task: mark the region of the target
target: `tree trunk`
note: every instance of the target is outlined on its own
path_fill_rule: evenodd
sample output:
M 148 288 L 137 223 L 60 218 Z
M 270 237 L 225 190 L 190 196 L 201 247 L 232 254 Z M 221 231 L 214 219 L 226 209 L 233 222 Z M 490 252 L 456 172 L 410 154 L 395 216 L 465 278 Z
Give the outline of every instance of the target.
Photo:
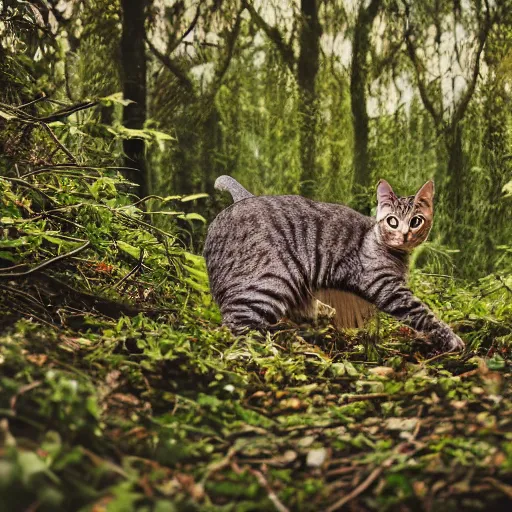
M 446 189 L 446 205 L 449 210 L 453 212 L 453 224 L 456 225 L 462 211 L 464 201 L 465 169 L 465 163 L 462 145 L 462 127 L 458 122 L 450 131 L 447 135 L 447 149 L 449 154 L 448 169 L 449 180 Z
M 300 96 L 299 100 L 301 169 L 301 194 L 307 197 L 313 194 L 316 175 L 316 154 L 317 106 L 316 89 L 315 85 L 319 67 L 320 39 L 322 31 L 318 16 L 318 7 L 317 0 L 301 0 L 302 27 L 300 37 L 300 53 L 298 61 L 297 76 Z
M 354 151 L 353 162 L 354 172 L 353 193 L 356 195 L 371 185 L 371 172 L 368 149 L 369 133 L 369 120 L 366 101 L 366 88 L 368 80 L 369 69 L 367 59 L 370 48 L 370 35 L 373 23 L 380 6 L 380 0 L 373 0 L 366 9 L 363 0 L 360 5 L 354 32 L 353 41 L 350 84 L 351 104 L 354 132 Z
M 123 125 L 130 129 L 142 129 L 146 120 L 146 66 L 145 43 L 145 9 L 147 0 L 121 0 L 121 4 L 123 17 L 121 43 L 121 61 L 123 92 L 124 98 L 134 102 L 124 107 L 123 114 Z M 148 194 L 148 180 L 145 156 L 145 145 L 142 139 L 130 139 L 122 141 L 125 155 L 125 166 L 137 169 L 125 171 L 125 177 L 138 185 L 138 194 L 142 197 Z

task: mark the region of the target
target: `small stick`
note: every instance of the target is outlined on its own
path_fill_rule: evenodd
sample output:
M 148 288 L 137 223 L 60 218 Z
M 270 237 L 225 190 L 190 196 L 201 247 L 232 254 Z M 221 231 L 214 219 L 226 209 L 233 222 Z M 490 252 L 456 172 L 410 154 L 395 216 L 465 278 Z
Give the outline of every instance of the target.
M 44 100 L 46 99 L 46 96 L 44 92 L 43 91 L 42 96 L 24 104 L 17 106 L 18 109 L 24 108 Z
M 38 271 L 47 266 L 51 264 L 66 258 L 74 255 L 80 252 L 86 248 L 91 244 L 88 240 L 86 243 L 76 249 L 64 254 L 51 258 L 36 266 L 24 272 L 8 273 L 0 274 L 0 278 L 10 278 L 23 277 L 32 273 Z
M 416 439 L 421 427 L 421 417 L 423 413 L 424 405 L 425 404 L 421 404 L 418 409 L 417 418 L 418 420 L 412 435 L 413 440 L 414 439 Z
M 71 161 L 76 162 L 75 158 L 72 154 L 60 141 L 56 136 L 51 129 L 46 123 L 42 122 L 38 123 L 46 130 L 54 141 L 59 147 L 71 160 Z
M 442 358 L 446 356 L 447 355 L 453 353 L 448 351 L 449 352 L 443 352 L 434 356 L 429 359 L 422 361 L 421 364 L 425 365 Z
M 142 248 L 140 251 L 140 255 L 139 260 L 135 267 L 132 269 L 124 276 L 113 285 L 113 289 L 117 288 L 128 279 L 138 271 L 139 271 L 142 266 L 143 262 L 144 255 L 144 251 Z
M 68 106 L 60 110 L 55 112 L 47 117 L 39 118 L 38 121 L 43 123 L 47 123 L 55 121 L 63 117 L 67 117 L 76 112 L 96 106 L 99 103 L 96 101 L 86 101 L 74 105 Z
M 250 469 L 249 471 L 255 476 L 261 486 L 267 491 L 269 499 L 270 499 L 278 512 L 289 512 L 289 509 L 281 502 L 276 494 L 270 486 L 268 482 L 262 473 L 258 470 Z
M 56 204 L 56 201 L 49 196 L 41 190 L 36 186 L 21 179 L 17 178 L 7 177 L 5 176 L 1 178 L 3 179 L 19 185 L 30 189 L 33 190 L 38 193 L 43 197 L 50 203 L 53 204 L 51 205 Z
M 363 492 L 380 476 L 384 469 L 390 466 L 393 459 L 388 459 L 382 463 L 382 465 L 374 469 L 364 481 L 359 485 L 350 493 L 342 498 L 326 509 L 326 512 L 334 512 L 338 510 L 350 501 L 358 496 Z
M 41 385 L 42 381 L 38 380 L 20 387 L 16 394 L 11 397 L 10 403 L 10 407 L 13 413 L 15 413 L 16 404 L 18 397 L 27 392 Z

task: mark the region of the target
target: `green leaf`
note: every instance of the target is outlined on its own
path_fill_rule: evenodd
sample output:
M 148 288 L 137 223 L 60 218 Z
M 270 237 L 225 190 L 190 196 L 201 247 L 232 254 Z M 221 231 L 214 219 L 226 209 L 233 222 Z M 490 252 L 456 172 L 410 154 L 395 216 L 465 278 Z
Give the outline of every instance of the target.
M 150 129 L 145 128 L 144 131 L 145 132 L 152 136 L 154 139 L 158 141 L 162 141 L 175 140 L 175 138 L 168 134 L 163 132 L 151 129 Z
M 195 265 L 196 266 L 200 266 L 204 268 L 205 268 L 205 261 L 203 257 L 186 251 L 185 252 L 184 250 L 183 255 L 187 261 Z
M 13 248 L 22 246 L 27 245 L 29 241 L 27 237 L 19 237 L 21 238 L 14 239 L 0 240 L 0 248 Z
M 352 363 L 348 361 L 344 361 L 344 365 L 347 375 L 352 376 L 359 376 L 359 373 Z
M 203 198 L 209 197 L 209 195 L 205 193 L 198 193 L 196 194 L 190 195 L 182 197 L 181 200 L 182 202 L 186 202 L 198 199 Z
M 98 98 L 98 101 L 102 104 L 106 106 L 110 106 L 114 104 L 118 104 L 124 106 L 126 106 L 132 103 L 136 103 L 134 101 L 129 99 L 125 99 L 122 92 L 117 92 L 108 96 Z
M 123 241 L 117 241 L 117 246 L 118 246 L 120 250 L 138 260 L 140 258 L 141 250 Z
M 45 463 L 36 453 L 27 451 L 19 454 L 18 458 L 18 462 L 21 468 L 22 472 L 22 477 L 25 483 L 28 483 L 33 476 L 39 473 L 43 473 L 47 472 L 47 466 Z
M 197 213 L 194 212 L 183 215 L 179 215 L 178 218 L 191 221 L 196 220 L 206 223 L 206 219 L 201 215 Z
M 59 246 L 67 245 L 70 243 L 61 239 L 50 235 L 45 234 L 44 233 L 43 238 L 49 242 Z
M 90 192 L 96 200 L 98 200 L 103 197 L 111 198 L 116 196 L 117 192 L 115 184 L 116 182 L 113 178 L 107 177 L 102 177 L 97 180 L 91 185 L 89 187 Z
M 6 251 L 0 251 L 0 258 L 3 259 L 14 262 L 16 261 L 16 259 L 13 255 L 13 254 Z
M 494 371 L 498 370 L 502 370 L 505 366 L 505 360 L 498 354 L 494 354 L 492 358 L 488 359 L 486 362 L 489 369 Z

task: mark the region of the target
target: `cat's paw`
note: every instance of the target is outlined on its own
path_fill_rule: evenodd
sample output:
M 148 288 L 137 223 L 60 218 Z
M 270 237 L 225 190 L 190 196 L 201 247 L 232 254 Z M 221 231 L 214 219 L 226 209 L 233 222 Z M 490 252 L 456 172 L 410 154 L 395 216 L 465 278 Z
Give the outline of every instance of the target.
M 458 352 L 464 350 L 465 344 L 460 337 L 455 334 L 448 326 L 444 326 L 431 333 L 430 338 L 445 352 Z

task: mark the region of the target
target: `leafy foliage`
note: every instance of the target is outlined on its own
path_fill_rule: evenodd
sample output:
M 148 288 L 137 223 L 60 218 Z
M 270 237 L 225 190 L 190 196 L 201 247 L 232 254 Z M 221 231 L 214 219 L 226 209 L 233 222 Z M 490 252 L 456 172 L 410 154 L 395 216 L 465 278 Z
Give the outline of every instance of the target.
M 334 510 L 351 501 L 359 508 L 383 510 L 429 503 L 447 510 L 503 504 L 510 496 L 512 475 L 510 371 L 511 367 L 512 317 L 510 277 L 494 274 L 470 286 L 445 276 L 413 272 L 413 286 L 426 301 L 456 327 L 469 344 L 467 355 L 430 358 L 424 344 L 415 341 L 410 330 L 383 316 L 366 331 L 339 334 L 329 326 L 314 327 L 288 325 L 275 335 L 235 338 L 221 326 L 219 312 L 211 302 L 203 259 L 182 247 L 179 229 L 166 232 L 149 222 L 150 216 L 185 216 L 179 206 L 203 197 L 153 197 L 160 210 L 151 214 L 139 208 L 141 201 L 130 195 L 130 185 L 115 168 L 87 164 L 84 153 L 81 163 L 47 163 L 42 167 L 20 160 L 17 176 L 0 178 L 2 237 L 0 241 L 1 272 L 0 401 L 1 422 L 0 500 L 12 511 L 35 507 L 45 510 Z M 93 138 L 86 147 L 110 145 L 118 133 L 87 134 L 87 116 L 80 122 L 75 112 L 59 133 L 60 140 L 37 138 L 40 151 L 46 155 L 54 145 L 65 159 L 61 141 Z M 41 126 L 34 138 L 49 132 Z

